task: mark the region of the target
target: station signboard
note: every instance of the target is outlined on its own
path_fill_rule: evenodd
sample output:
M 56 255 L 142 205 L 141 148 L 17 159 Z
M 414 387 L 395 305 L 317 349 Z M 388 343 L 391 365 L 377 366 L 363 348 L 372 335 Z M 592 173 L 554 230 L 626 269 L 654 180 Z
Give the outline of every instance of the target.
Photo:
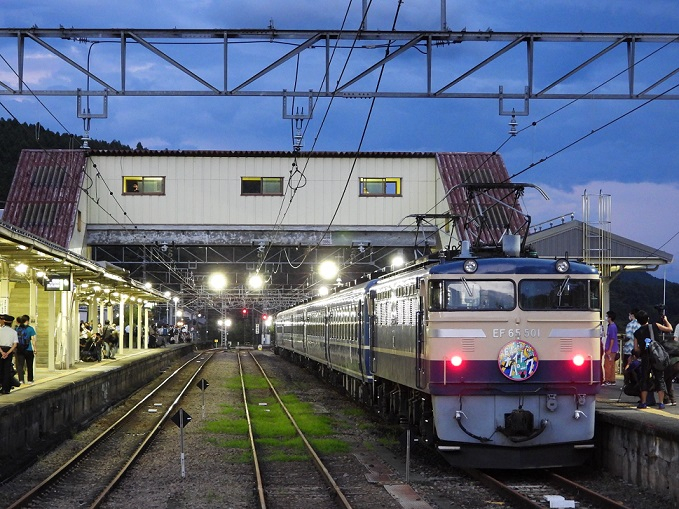
M 71 276 L 70 274 L 61 275 L 57 274 L 48 274 L 43 280 L 43 286 L 46 291 L 70 291 L 72 287 Z

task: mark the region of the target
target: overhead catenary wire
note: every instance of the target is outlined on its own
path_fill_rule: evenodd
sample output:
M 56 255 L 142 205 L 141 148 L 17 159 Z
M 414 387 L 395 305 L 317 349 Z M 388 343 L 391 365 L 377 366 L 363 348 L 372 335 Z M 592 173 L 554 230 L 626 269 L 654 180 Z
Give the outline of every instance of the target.
M 629 71 L 642 62 L 678 40 L 679 38 L 675 38 L 647 55 L 636 61 L 584 94 L 551 112 L 509 136 L 492 152 L 467 176 L 463 182 L 468 182 L 471 177 L 480 170 L 489 159 L 494 156 L 511 140 L 521 133 L 530 128 L 534 128 L 539 124 L 571 106 L 578 101 L 584 99 L 593 92 L 609 83 L 616 78 Z M 676 85 L 649 99 L 637 106 L 600 126 L 538 161 L 530 164 L 525 168 L 509 177 L 509 181 L 542 163 L 569 149 L 593 135 L 635 112 L 676 89 L 679 85 Z M 452 188 L 426 212 L 429 213 L 445 200 L 456 188 Z M 654 253 L 663 247 L 673 239 L 679 235 L 679 230 L 665 243 L 654 251 Z M 414 222 L 404 226 L 404 231 L 412 227 Z M 388 249 L 387 245 L 373 253 L 378 253 L 383 249 Z

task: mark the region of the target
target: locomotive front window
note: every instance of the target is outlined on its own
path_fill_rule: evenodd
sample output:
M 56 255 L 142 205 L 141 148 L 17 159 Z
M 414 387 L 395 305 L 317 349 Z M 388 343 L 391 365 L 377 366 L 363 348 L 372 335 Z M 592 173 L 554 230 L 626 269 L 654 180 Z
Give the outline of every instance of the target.
M 519 283 L 519 306 L 525 310 L 551 310 L 558 309 L 581 310 L 591 310 L 600 308 L 599 285 L 597 281 L 587 280 L 576 280 L 568 277 L 551 280 L 524 280 Z
M 493 311 L 515 309 L 515 287 L 512 281 L 472 280 L 462 278 L 457 280 L 436 280 L 430 282 L 430 311 L 452 311 L 485 310 Z

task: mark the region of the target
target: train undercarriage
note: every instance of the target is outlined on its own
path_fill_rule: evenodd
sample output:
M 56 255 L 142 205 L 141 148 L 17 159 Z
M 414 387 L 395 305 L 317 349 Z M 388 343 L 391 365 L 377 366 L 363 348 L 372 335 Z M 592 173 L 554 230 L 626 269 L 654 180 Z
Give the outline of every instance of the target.
M 433 409 L 429 395 L 387 380 L 364 381 L 332 368 L 324 364 L 284 349 L 275 349 L 276 353 L 288 360 L 302 366 L 311 371 L 330 385 L 340 390 L 357 402 L 373 411 L 388 424 L 397 424 L 404 430 L 410 430 L 412 439 L 426 446 L 433 446 L 436 439 L 435 435 Z

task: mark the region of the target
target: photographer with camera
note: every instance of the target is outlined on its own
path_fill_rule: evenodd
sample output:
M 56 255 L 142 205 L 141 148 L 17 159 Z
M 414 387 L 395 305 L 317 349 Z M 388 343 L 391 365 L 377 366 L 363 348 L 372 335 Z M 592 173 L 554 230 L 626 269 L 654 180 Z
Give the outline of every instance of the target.
M 663 304 L 659 304 L 654 306 L 654 307 L 659 314 L 660 315 L 659 322 L 656 322 L 655 324 L 659 331 L 663 333 L 663 340 L 665 333 L 672 333 L 673 331 L 672 325 L 669 322 L 665 313 L 666 306 Z

